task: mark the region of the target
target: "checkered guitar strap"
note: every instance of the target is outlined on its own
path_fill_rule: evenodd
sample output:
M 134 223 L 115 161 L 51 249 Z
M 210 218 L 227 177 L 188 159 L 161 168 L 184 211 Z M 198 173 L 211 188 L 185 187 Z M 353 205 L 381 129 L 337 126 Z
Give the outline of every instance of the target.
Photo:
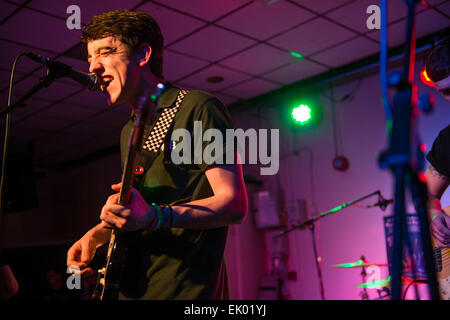
M 139 186 L 141 184 L 145 171 L 149 169 L 158 155 L 166 136 L 172 125 L 175 117 L 179 109 L 184 98 L 188 91 L 181 89 L 178 93 L 175 103 L 175 106 L 162 109 L 157 118 L 153 126 L 150 126 L 146 128 L 145 136 L 148 138 L 143 141 L 140 160 L 136 169 L 136 177 L 135 186 Z

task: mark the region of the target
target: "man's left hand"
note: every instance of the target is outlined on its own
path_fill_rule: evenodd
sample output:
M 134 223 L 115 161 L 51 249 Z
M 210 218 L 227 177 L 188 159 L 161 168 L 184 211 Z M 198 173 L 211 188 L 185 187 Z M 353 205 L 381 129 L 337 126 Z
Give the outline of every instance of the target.
M 129 203 L 125 205 L 121 205 L 117 204 L 119 196 L 119 193 L 111 195 L 107 200 L 101 211 L 100 219 L 106 224 L 115 226 L 119 231 L 133 231 L 148 228 L 154 219 L 155 214 L 151 206 L 148 205 L 137 189 L 132 188 Z M 112 190 L 119 192 L 121 188 L 121 183 L 111 185 Z

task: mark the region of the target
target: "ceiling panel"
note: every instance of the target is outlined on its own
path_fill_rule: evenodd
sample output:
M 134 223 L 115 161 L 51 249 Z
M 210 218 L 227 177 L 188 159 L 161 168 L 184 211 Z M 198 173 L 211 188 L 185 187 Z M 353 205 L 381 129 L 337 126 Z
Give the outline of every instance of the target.
M 232 95 L 244 99 L 248 99 L 256 96 L 266 92 L 274 90 L 280 87 L 280 85 L 258 78 L 253 79 L 249 80 L 227 89 L 221 91 L 224 93 Z
M 289 51 L 293 51 L 302 55 L 306 56 L 333 45 L 351 38 L 355 37 L 356 34 L 348 30 L 330 22 L 322 18 L 317 18 L 290 31 L 280 36 L 273 38 L 268 42 L 278 46 L 279 46 Z
M 344 65 L 352 61 L 366 57 L 379 51 L 379 46 L 373 42 L 362 37 L 355 38 L 357 39 L 349 41 L 337 46 L 319 53 L 320 54 L 310 56 L 315 60 L 321 63 L 336 67 Z
M 346 3 L 350 3 L 354 1 L 355 0 L 332 0 L 334 1 L 326 0 L 290 0 L 291 2 L 298 3 L 298 4 L 310 9 L 310 10 L 318 13 L 322 13 L 327 12 L 336 8 L 337 7 L 342 5 Z
M 71 121 L 78 121 L 86 119 L 95 115 L 99 113 L 99 111 L 95 109 L 67 103 L 67 102 L 57 104 L 53 105 L 47 108 L 39 114 L 41 116 L 54 119 L 71 119 Z
M 197 59 L 180 54 L 176 53 L 166 50 L 164 54 L 163 63 L 163 72 L 166 80 L 175 81 L 193 72 L 194 71 L 204 67 L 210 63 L 203 60 Z
M 416 37 L 419 38 L 423 36 L 442 29 L 442 26 L 450 26 L 450 21 L 443 15 L 431 9 L 429 10 L 422 10 L 416 13 Z M 388 45 L 392 47 L 400 45 L 404 43 L 406 39 L 405 37 L 406 33 L 406 27 L 407 19 L 400 20 L 388 26 Z M 367 33 L 367 36 L 379 41 L 381 32 L 378 30 L 374 30 Z M 447 1 L 436 8 L 439 9 L 450 14 L 450 1 Z
M 182 80 L 180 82 L 183 86 L 187 86 L 201 88 L 204 90 L 217 91 L 228 86 L 233 85 L 242 81 L 250 78 L 250 76 L 216 65 L 207 68 L 194 74 L 189 77 Z M 207 82 L 206 78 L 218 76 L 223 77 L 223 81 L 218 83 L 213 83 Z
M 52 101 L 56 101 L 64 98 L 74 93 L 80 89 L 80 87 L 69 84 L 63 83 L 56 80 L 47 88 L 43 88 L 36 92 L 33 97 L 48 99 L 52 99 Z M 17 95 L 22 95 L 39 83 L 40 79 L 39 77 L 33 77 L 28 77 L 21 81 L 15 84 L 14 90 Z
M 169 47 L 181 52 L 184 52 L 193 56 L 205 59 L 209 61 L 217 61 L 250 46 L 255 44 L 256 42 L 250 39 L 222 29 L 215 26 L 210 26 Z
M 15 15 L 5 22 L 0 30 L 0 37 L 5 39 L 18 40 L 23 43 L 52 51 L 61 52 L 70 47 L 75 43 L 79 41 L 80 34 L 80 30 L 69 30 L 66 25 L 65 20 L 62 20 L 27 9 L 23 9 L 20 13 Z
M 287 64 L 297 59 L 297 58 L 286 52 L 264 44 L 261 44 L 231 57 L 220 62 L 221 65 L 227 66 L 235 69 L 240 70 L 256 75 L 261 74 Z
M 158 23 L 160 27 L 164 37 L 164 43 L 167 45 L 180 38 L 207 24 L 199 20 L 180 13 L 152 3 L 146 3 L 140 7 L 136 10 L 148 12 Z
M 15 58 L 21 53 L 26 52 L 32 52 L 46 56 L 52 57 L 56 56 L 56 53 L 43 50 L 20 45 L 11 42 L 7 40 L 0 39 L 0 46 L 2 51 L 1 55 L 2 59 L 0 59 L 0 68 L 7 71 L 11 72 Z M 19 61 L 16 67 L 16 72 L 21 73 L 26 73 L 40 67 L 40 65 L 32 60 L 26 57 L 22 57 Z M 1 85 L 1 89 L 6 86 L 2 81 Z
M 327 17 L 344 25 L 360 33 L 365 33 L 369 30 L 366 24 L 367 20 L 370 15 L 366 13 L 367 8 L 371 5 L 375 4 L 379 5 L 379 1 L 375 3 L 373 0 L 358 0 L 331 12 L 326 15 Z M 391 1 L 387 1 L 387 9 L 388 23 L 401 19 L 407 16 L 407 7 L 403 1 Z
M 232 0 L 222 1 L 200 0 L 115 0 L 107 1 L 33 0 L 24 8 L 0 25 L 0 44 L 2 55 L 0 63 L 0 103 L 6 104 L 10 72 L 14 58 L 21 52 L 31 51 L 67 64 L 78 70 L 88 72 L 88 65 L 80 52 L 80 30 L 69 30 L 66 25 L 67 7 L 75 3 L 80 6 L 82 23 L 87 23 L 94 14 L 115 9 L 136 7 L 149 13 L 159 22 L 165 37 L 164 71 L 166 79 L 185 89 L 199 89 L 211 92 L 226 104 L 247 99 L 319 74 L 378 52 L 379 31 L 370 31 L 366 29 L 367 5 L 380 3 L 367 0 Z M 17 107 L 12 114 L 12 149 L 24 149 L 28 141 L 34 141 L 44 159 L 55 163 L 73 159 L 118 143 L 121 126 L 130 118 L 130 107 L 126 105 L 109 108 L 101 91 L 90 92 L 69 78 L 60 79 L 28 100 L 25 107 Z M 402 45 L 404 40 L 406 8 L 402 0 L 388 1 L 390 46 Z M 46 69 L 25 57 L 18 65 L 15 90 L 15 98 L 36 84 Z M 417 36 L 421 37 L 449 26 L 448 18 L 432 9 L 417 15 Z M 16 8 L 12 0 L 0 2 L 0 22 Z M 431 4 L 448 13 L 450 1 L 430 0 Z M 223 81 L 216 83 L 206 82 L 207 77 L 223 77 Z M 303 54 L 303 59 L 295 58 L 291 53 Z M 419 4 L 418 11 L 424 11 L 425 6 Z
M 142 0 L 108 0 L 107 4 L 103 1 L 97 1 L 79 0 L 75 1 L 71 0 L 65 0 L 51 1 L 51 5 L 49 0 L 32 0 L 28 7 L 40 10 L 66 19 L 68 17 L 72 14 L 72 10 L 70 14 L 67 13 L 67 8 L 72 5 L 78 5 L 81 13 L 81 22 L 86 25 L 93 16 L 108 11 L 119 9 L 130 9 L 137 5 Z
M 293 83 L 294 82 L 299 81 L 325 71 L 329 69 L 319 64 L 304 59 L 299 61 L 295 61 L 291 64 L 284 67 L 268 73 L 264 74 L 265 78 L 285 84 Z
M 260 40 L 264 40 L 288 29 L 314 17 L 315 15 L 293 4 L 286 1 L 278 1 L 270 4 L 264 1 L 255 1 L 238 12 L 219 21 L 217 24 L 245 34 L 247 34 Z
M 163 0 L 157 1 L 151 1 L 154 3 L 162 4 L 169 7 L 186 13 L 193 16 L 203 19 L 207 21 L 212 21 L 217 19 L 239 8 L 240 7 L 250 3 L 253 1 L 245 0 L 232 0 L 222 1 L 200 0 L 192 0 L 188 1 L 184 0 L 171 0 L 167 1 Z
M 0 21 L 1 21 L 7 17 L 15 11 L 18 7 L 18 6 L 2 1 L 0 4 Z
M 85 89 L 70 97 L 64 100 L 72 104 L 81 105 L 81 106 L 90 107 L 96 110 L 102 109 L 106 109 L 108 106 L 106 100 L 106 98 L 101 91 L 97 91 L 93 92 Z

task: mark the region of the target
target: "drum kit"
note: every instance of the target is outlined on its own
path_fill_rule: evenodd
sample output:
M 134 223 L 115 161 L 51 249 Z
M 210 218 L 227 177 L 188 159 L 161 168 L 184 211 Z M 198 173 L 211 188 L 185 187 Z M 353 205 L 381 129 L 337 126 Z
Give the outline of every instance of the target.
M 380 300 L 389 299 L 391 295 L 390 291 L 391 281 L 391 276 L 385 279 L 373 281 L 366 281 L 367 273 L 367 268 L 380 267 L 386 267 L 390 265 L 386 263 L 368 262 L 363 254 L 358 261 L 340 264 L 333 265 L 334 268 L 361 268 L 362 283 L 354 286 L 358 288 L 362 288 L 362 292 L 360 294 L 362 300 L 369 300 L 369 295 L 367 289 L 376 289 L 379 296 L 373 300 Z M 409 286 L 413 284 L 427 283 L 427 279 L 416 279 L 402 276 L 402 285 Z

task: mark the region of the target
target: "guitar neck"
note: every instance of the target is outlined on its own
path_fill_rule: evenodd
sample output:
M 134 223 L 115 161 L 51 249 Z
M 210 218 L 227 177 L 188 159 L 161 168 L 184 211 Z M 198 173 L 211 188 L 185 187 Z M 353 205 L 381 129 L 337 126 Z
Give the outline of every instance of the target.
M 119 194 L 118 203 L 120 205 L 124 205 L 129 203 L 132 189 L 134 183 L 135 171 L 139 158 L 139 151 L 140 151 L 144 135 L 145 126 L 153 117 L 155 113 L 155 102 L 150 98 L 150 94 L 149 94 L 142 97 L 138 103 L 137 116 L 132 132 L 129 139 L 129 147 L 122 176 L 122 186 Z

